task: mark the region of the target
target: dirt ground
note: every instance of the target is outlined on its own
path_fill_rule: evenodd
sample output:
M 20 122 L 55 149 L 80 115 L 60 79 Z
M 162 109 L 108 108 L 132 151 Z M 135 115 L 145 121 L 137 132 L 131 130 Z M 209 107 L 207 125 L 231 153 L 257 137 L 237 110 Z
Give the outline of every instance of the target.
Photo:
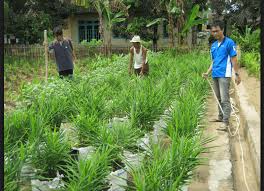
M 240 71 L 241 79 L 246 89 L 249 96 L 249 103 L 251 103 L 255 108 L 259 115 L 260 115 L 260 80 L 259 80 L 256 78 L 248 75 L 248 74 L 244 68 L 241 68 Z

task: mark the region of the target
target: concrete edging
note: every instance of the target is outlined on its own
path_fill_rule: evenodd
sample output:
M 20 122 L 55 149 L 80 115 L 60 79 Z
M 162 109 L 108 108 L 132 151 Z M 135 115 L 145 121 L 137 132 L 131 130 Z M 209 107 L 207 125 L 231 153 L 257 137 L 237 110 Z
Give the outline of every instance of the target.
M 232 80 L 232 84 L 235 90 L 235 96 L 237 103 L 239 107 L 240 116 L 240 124 L 244 131 L 245 135 L 245 139 L 249 147 L 250 152 L 252 161 L 256 175 L 258 177 L 257 181 L 259 185 L 260 183 L 260 117 L 258 113 L 256 111 L 252 104 L 249 103 L 248 99 L 249 97 L 245 88 L 242 81 L 239 85 L 235 85 L 235 79 L 233 76 Z

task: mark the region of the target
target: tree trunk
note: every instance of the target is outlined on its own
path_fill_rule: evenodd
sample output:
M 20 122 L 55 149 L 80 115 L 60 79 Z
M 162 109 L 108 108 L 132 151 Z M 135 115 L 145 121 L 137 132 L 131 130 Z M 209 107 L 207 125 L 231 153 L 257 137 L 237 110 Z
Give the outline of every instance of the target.
M 174 25 L 173 18 L 171 14 L 168 15 L 169 19 L 169 32 L 168 30 L 169 34 L 169 47 L 172 48 L 175 46 L 174 35 Z
M 103 24 L 104 26 L 102 12 L 98 10 L 99 20 L 99 28 L 100 38 L 101 38 L 103 42 L 103 43 L 104 50 L 106 45 L 105 44 L 104 27 Z M 103 52 L 106 53 L 105 51 Z
M 198 45 L 197 44 L 197 26 L 194 26 L 192 29 L 192 46 Z
M 112 53 L 112 40 L 111 42 L 112 38 L 112 28 L 110 28 L 109 31 L 108 43 L 107 48 L 108 46 L 108 56 L 110 57 Z
M 153 32 L 153 51 L 156 52 L 157 52 L 158 46 L 157 48 L 158 34 L 158 25 L 154 25 Z

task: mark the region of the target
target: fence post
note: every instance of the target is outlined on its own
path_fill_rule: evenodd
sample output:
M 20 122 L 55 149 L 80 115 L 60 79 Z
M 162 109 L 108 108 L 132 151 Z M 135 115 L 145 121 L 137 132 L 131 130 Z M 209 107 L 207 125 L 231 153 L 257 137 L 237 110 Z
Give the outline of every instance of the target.
M 45 77 L 47 83 L 48 75 L 48 49 L 47 34 L 47 30 L 44 30 L 44 39 L 45 53 L 45 58 L 46 72 L 46 76 Z

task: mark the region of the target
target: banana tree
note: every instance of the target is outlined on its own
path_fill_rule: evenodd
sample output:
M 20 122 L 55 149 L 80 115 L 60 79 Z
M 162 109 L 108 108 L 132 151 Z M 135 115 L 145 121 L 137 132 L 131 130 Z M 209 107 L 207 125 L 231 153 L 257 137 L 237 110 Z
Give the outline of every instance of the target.
M 179 17 L 180 14 L 181 16 L 182 10 L 180 7 L 182 0 L 161 0 L 161 5 L 164 6 L 168 15 L 169 34 L 169 47 L 171 48 L 175 46 L 175 37 L 174 32 L 175 18 Z
M 103 17 L 106 22 L 106 27 L 109 33 L 107 41 L 107 45 L 108 55 L 111 55 L 112 47 L 112 31 L 113 25 L 124 21 L 126 20 L 126 16 L 128 16 L 128 15 L 127 11 L 130 7 L 131 6 L 125 7 L 125 9 L 117 13 L 113 13 L 111 7 L 110 3 L 109 1 L 105 1 L 103 5 Z
M 157 51 L 157 47 L 158 33 L 158 25 L 163 21 L 167 21 L 167 19 L 165 18 L 158 18 L 154 20 L 147 24 L 146 27 L 153 27 L 153 50 L 156 51 Z
M 198 4 L 194 5 L 194 6 L 190 12 L 190 13 L 186 21 L 183 26 L 183 28 L 180 33 L 181 37 L 186 38 L 186 37 L 188 33 L 192 27 L 200 24 L 203 24 L 209 19 L 205 18 L 197 19 L 199 12 L 200 6 Z
M 79 6 L 86 8 L 95 8 L 98 14 L 99 18 L 99 30 L 100 36 L 103 41 L 103 43 L 105 43 L 104 34 L 104 30 L 103 13 L 103 3 L 106 1 L 102 0 L 75 0 L 75 2 L 74 3 Z
M 113 24 L 124 21 L 126 19 L 121 17 L 125 15 L 124 11 L 122 11 L 116 14 L 112 13 L 111 4 L 115 6 L 124 7 L 124 5 L 121 0 L 95 0 L 75 0 L 75 4 L 86 8 L 92 7 L 90 8 L 95 8 L 98 14 L 99 18 L 99 32 L 101 37 L 103 41 L 104 46 L 106 46 L 107 44 L 108 50 L 108 54 L 111 54 L 111 32 Z M 106 26 L 108 31 L 110 32 L 110 35 L 107 40 L 104 34 L 104 26 Z

